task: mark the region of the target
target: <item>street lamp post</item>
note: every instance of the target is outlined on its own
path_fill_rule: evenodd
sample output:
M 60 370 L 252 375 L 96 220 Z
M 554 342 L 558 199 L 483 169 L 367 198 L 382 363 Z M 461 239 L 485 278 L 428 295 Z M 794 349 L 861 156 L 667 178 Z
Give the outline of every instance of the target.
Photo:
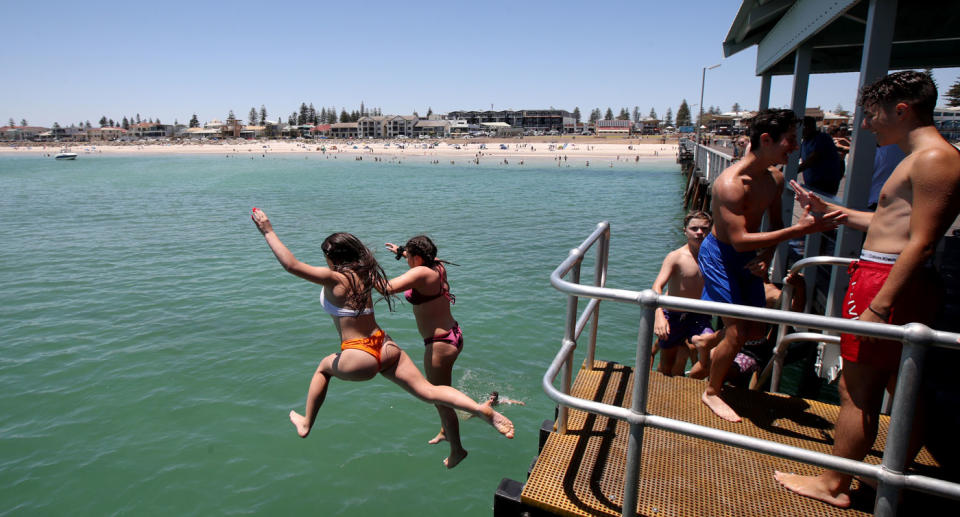
M 705 85 L 705 72 L 719 67 L 721 64 L 719 63 L 708 67 L 704 67 L 702 71 L 702 77 L 701 90 L 699 114 L 697 121 L 696 134 L 696 154 L 695 159 L 696 163 L 699 163 L 699 154 L 701 142 L 700 135 L 701 137 L 701 132 L 700 128 L 702 124 L 704 87 Z

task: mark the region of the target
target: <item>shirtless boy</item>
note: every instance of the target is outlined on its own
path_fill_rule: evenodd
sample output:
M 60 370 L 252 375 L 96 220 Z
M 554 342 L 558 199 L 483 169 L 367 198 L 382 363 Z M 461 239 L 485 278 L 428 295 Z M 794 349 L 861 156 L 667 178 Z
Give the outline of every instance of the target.
M 874 133 L 879 145 L 897 144 L 906 155 L 882 187 L 876 212 L 857 211 L 825 202 L 815 195 L 797 188 L 797 199 L 816 212 L 840 209 L 847 216 L 846 225 L 867 233 L 861 257 L 853 268 L 843 307 L 843 317 L 862 321 L 901 324 L 914 321 L 929 323 L 936 312 L 937 290 L 933 272 L 924 266 L 934 252 L 937 242 L 960 212 L 960 152 L 943 139 L 933 124 L 933 111 L 937 97 L 936 87 L 926 74 L 906 71 L 889 75 L 862 90 L 859 102 L 864 111 L 862 127 Z M 863 459 L 875 441 L 884 388 L 896 378 L 901 348 L 899 343 L 858 337 L 844 334 L 841 338 L 841 351 L 844 363 L 839 386 L 841 405 L 835 432 L 834 455 L 857 460 Z M 789 490 L 842 507 L 850 506 L 850 475 L 828 470 L 817 476 L 801 476 L 777 472 L 775 478 Z
M 658 294 L 662 293 L 665 286 L 671 296 L 699 298 L 703 288 L 703 279 L 696 259 L 702 242 L 711 229 L 712 219 L 710 215 L 702 211 L 691 211 L 684 219 L 683 232 L 687 240 L 686 244 L 667 254 L 651 289 Z M 673 311 L 657 308 L 655 312 L 654 332 L 658 338 L 658 345 L 661 356 L 658 370 L 665 375 L 682 375 L 689 355 L 687 345 L 690 339 L 705 333 L 712 333 L 710 315 L 689 312 Z
M 704 280 L 702 300 L 765 307 L 765 294 L 761 276 L 765 273 L 776 244 L 782 241 L 834 228 L 846 217 L 838 210 L 816 218 L 808 207 L 796 223 L 784 229 L 782 222 L 780 197 L 783 187 L 783 175 L 771 166 L 786 163 L 789 155 L 797 149 L 796 125 L 799 120 L 791 110 L 763 110 L 752 120 L 750 151 L 740 160 L 723 171 L 713 184 L 713 230 L 701 245 L 698 259 Z M 722 419 L 738 422 L 741 417 L 719 397 L 725 377 L 736 355 L 748 339 L 762 337 L 765 324 L 723 317 L 724 329 L 718 334 L 719 342 L 711 354 L 708 385 L 701 396 L 701 401 Z M 773 230 L 765 232 L 759 231 L 763 216 L 768 211 Z

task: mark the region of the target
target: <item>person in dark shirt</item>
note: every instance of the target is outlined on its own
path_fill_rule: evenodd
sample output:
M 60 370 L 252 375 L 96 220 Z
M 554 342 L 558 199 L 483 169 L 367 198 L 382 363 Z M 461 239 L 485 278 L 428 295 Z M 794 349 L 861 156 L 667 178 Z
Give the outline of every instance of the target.
M 809 116 L 804 118 L 802 133 L 800 173 L 802 172 L 805 186 L 818 192 L 832 196 L 837 194 L 840 182 L 844 174 L 844 163 L 832 138 L 827 134 L 817 129 L 815 120 Z

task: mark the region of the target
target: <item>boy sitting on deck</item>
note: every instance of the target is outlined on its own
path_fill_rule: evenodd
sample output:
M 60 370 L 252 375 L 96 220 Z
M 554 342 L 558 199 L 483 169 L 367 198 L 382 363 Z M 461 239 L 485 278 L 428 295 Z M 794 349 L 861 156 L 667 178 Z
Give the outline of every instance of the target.
M 671 296 L 699 298 L 703 288 L 703 280 L 696 258 L 703 240 L 710 231 L 712 224 L 712 217 L 704 211 L 691 211 L 684 219 L 683 232 L 687 240 L 686 244 L 666 255 L 659 273 L 652 286 L 654 292 L 661 294 L 665 286 Z M 670 311 L 658 307 L 655 312 L 654 332 L 658 338 L 657 346 L 661 355 L 658 371 L 668 376 L 683 375 L 687 360 L 690 355 L 688 348 L 695 345 L 690 341 L 701 335 L 713 333 L 710 315 L 690 312 Z
M 770 167 L 786 163 L 790 154 L 797 149 L 796 116 L 791 110 L 763 110 L 751 122 L 751 147 L 742 160 L 736 162 L 722 172 L 714 182 L 712 189 L 714 225 L 711 234 L 705 238 L 699 252 L 698 260 L 704 280 L 703 300 L 764 307 L 765 301 L 763 282 L 759 274 L 766 271 L 776 245 L 785 240 L 834 228 L 847 217 L 837 210 L 815 218 L 808 205 L 798 222 L 783 229 L 780 198 L 784 183 L 782 174 Z M 719 334 L 719 343 L 711 354 L 708 384 L 700 400 L 724 420 L 739 422 L 741 417 L 719 397 L 725 377 L 735 357 L 747 340 L 763 337 L 764 323 L 723 317 L 724 328 Z M 772 230 L 760 231 L 764 213 L 769 213 Z

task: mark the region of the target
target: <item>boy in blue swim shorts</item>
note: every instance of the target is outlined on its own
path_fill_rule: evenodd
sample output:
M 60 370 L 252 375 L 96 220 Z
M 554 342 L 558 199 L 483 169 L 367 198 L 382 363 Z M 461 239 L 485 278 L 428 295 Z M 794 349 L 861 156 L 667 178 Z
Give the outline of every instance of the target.
M 784 186 L 783 174 L 773 166 L 786 163 L 790 154 L 797 149 L 797 117 L 791 110 L 763 110 L 752 120 L 750 149 L 742 159 L 723 171 L 714 182 L 712 188 L 713 230 L 700 247 L 698 261 L 705 281 L 701 299 L 717 302 L 764 307 L 765 299 L 762 279 L 767 273 L 767 267 L 777 244 L 785 240 L 834 228 L 846 218 L 839 210 L 815 217 L 808 207 L 798 221 L 784 229 L 781 214 L 781 197 Z M 741 417 L 719 397 L 725 377 L 737 354 L 749 338 L 762 336 L 764 324 L 725 317 L 716 347 L 700 363 L 709 362 L 709 382 L 700 400 L 722 419 L 738 422 Z M 764 214 L 768 215 L 771 231 L 760 231 Z

